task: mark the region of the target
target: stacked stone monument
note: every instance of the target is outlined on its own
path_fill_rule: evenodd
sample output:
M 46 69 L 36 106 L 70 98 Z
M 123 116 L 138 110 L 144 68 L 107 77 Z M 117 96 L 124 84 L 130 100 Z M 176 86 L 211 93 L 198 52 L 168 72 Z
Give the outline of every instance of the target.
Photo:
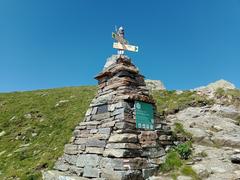
M 98 81 L 98 92 L 96 96 L 92 101 L 83 121 L 75 129 L 73 133 L 73 137 L 70 144 L 65 144 L 64 155 L 55 163 L 54 170 L 43 173 L 43 179 L 49 180 L 66 179 L 89 179 L 124 180 L 122 179 L 137 180 L 146 179 L 158 171 L 166 149 L 173 144 L 173 138 L 169 127 L 164 121 L 160 119 L 156 112 L 156 106 L 154 101 L 145 85 L 144 78 L 139 71 L 127 56 L 123 55 L 112 55 L 108 60 L 102 72 L 95 77 Z M 149 127 L 137 128 L 136 123 L 136 102 L 144 102 L 152 105 L 154 113 L 154 128 Z

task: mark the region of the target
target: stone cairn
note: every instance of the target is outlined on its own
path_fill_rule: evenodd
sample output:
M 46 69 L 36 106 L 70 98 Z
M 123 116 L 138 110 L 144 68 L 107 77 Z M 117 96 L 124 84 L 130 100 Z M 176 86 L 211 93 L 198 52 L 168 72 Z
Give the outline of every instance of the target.
M 125 180 L 139 180 L 146 179 L 151 176 L 159 170 L 159 166 L 163 161 L 166 149 L 173 145 L 173 137 L 169 126 L 164 121 L 160 119 L 156 112 L 156 105 L 147 88 L 144 81 L 144 76 L 140 75 L 139 71 L 127 56 L 123 55 L 112 55 L 108 60 L 102 72 L 95 77 L 98 81 L 98 92 L 96 96 L 92 101 L 83 121 L 75 128 L 73 137 L 70 144 L 65 144 L 64 155 L 55 163 L 54 170 L 43 172 L 43 179 L 48 180 L 82 180 L 86 179 Z M 136 115 L 134 105 L 134 101 L 140 101 L 152 104 L 154 108 L 154 118 L 155 130 L 148 130 L 136 128 Z

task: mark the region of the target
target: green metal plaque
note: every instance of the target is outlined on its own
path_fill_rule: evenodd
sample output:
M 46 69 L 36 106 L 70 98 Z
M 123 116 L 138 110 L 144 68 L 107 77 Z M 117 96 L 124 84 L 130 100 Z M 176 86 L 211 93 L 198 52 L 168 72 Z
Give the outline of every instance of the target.
M 153 108 L 152 104 L 145 103 L 140 101 L 136 101 L 135 103 L 136 119 L 136 127 L 139 128 L 143 129 L 154 130 L 154 121 Z

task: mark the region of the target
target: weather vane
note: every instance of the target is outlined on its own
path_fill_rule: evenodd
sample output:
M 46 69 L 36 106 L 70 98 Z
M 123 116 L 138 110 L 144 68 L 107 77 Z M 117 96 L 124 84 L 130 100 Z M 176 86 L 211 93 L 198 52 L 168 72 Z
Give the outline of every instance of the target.
M 125 49 L 126 50 L 134 52 L 138 52 L 138 46 L 130 45 L 126 39 L 124 37 L 124 29 L 122 26 L 117 29 L 117 27 L 115 27 L 115 31 L 117 32 L 112 32 L 112 38 L 116 40 L 118 42 L 114 42 L 113 44 L 113 48 L 118 49 L 118 54 L 124 54 Z

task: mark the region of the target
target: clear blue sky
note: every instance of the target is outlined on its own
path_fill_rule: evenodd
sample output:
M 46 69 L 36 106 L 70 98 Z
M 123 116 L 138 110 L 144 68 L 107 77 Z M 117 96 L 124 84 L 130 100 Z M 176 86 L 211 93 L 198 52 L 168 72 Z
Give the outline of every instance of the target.
M 81 0 L 0 0 L 0 92 L 40 89 L 69 86 L 92 85 L 97 83 L 93 78 L 102 68 L 107 57 L 116 52 L 112 47 L 111 33 L 116 25 L 124 25 L 126 32 L 126 38 L 133 44 L 139 45 L 139 53 L 126 53 L 132 59 L 146 78 L 162 80 L 168 89 L 188 89 L 204 85 L 222 78 L 230 81 L 240 88 L 240 0 L 123 0 L 119 1 Z

